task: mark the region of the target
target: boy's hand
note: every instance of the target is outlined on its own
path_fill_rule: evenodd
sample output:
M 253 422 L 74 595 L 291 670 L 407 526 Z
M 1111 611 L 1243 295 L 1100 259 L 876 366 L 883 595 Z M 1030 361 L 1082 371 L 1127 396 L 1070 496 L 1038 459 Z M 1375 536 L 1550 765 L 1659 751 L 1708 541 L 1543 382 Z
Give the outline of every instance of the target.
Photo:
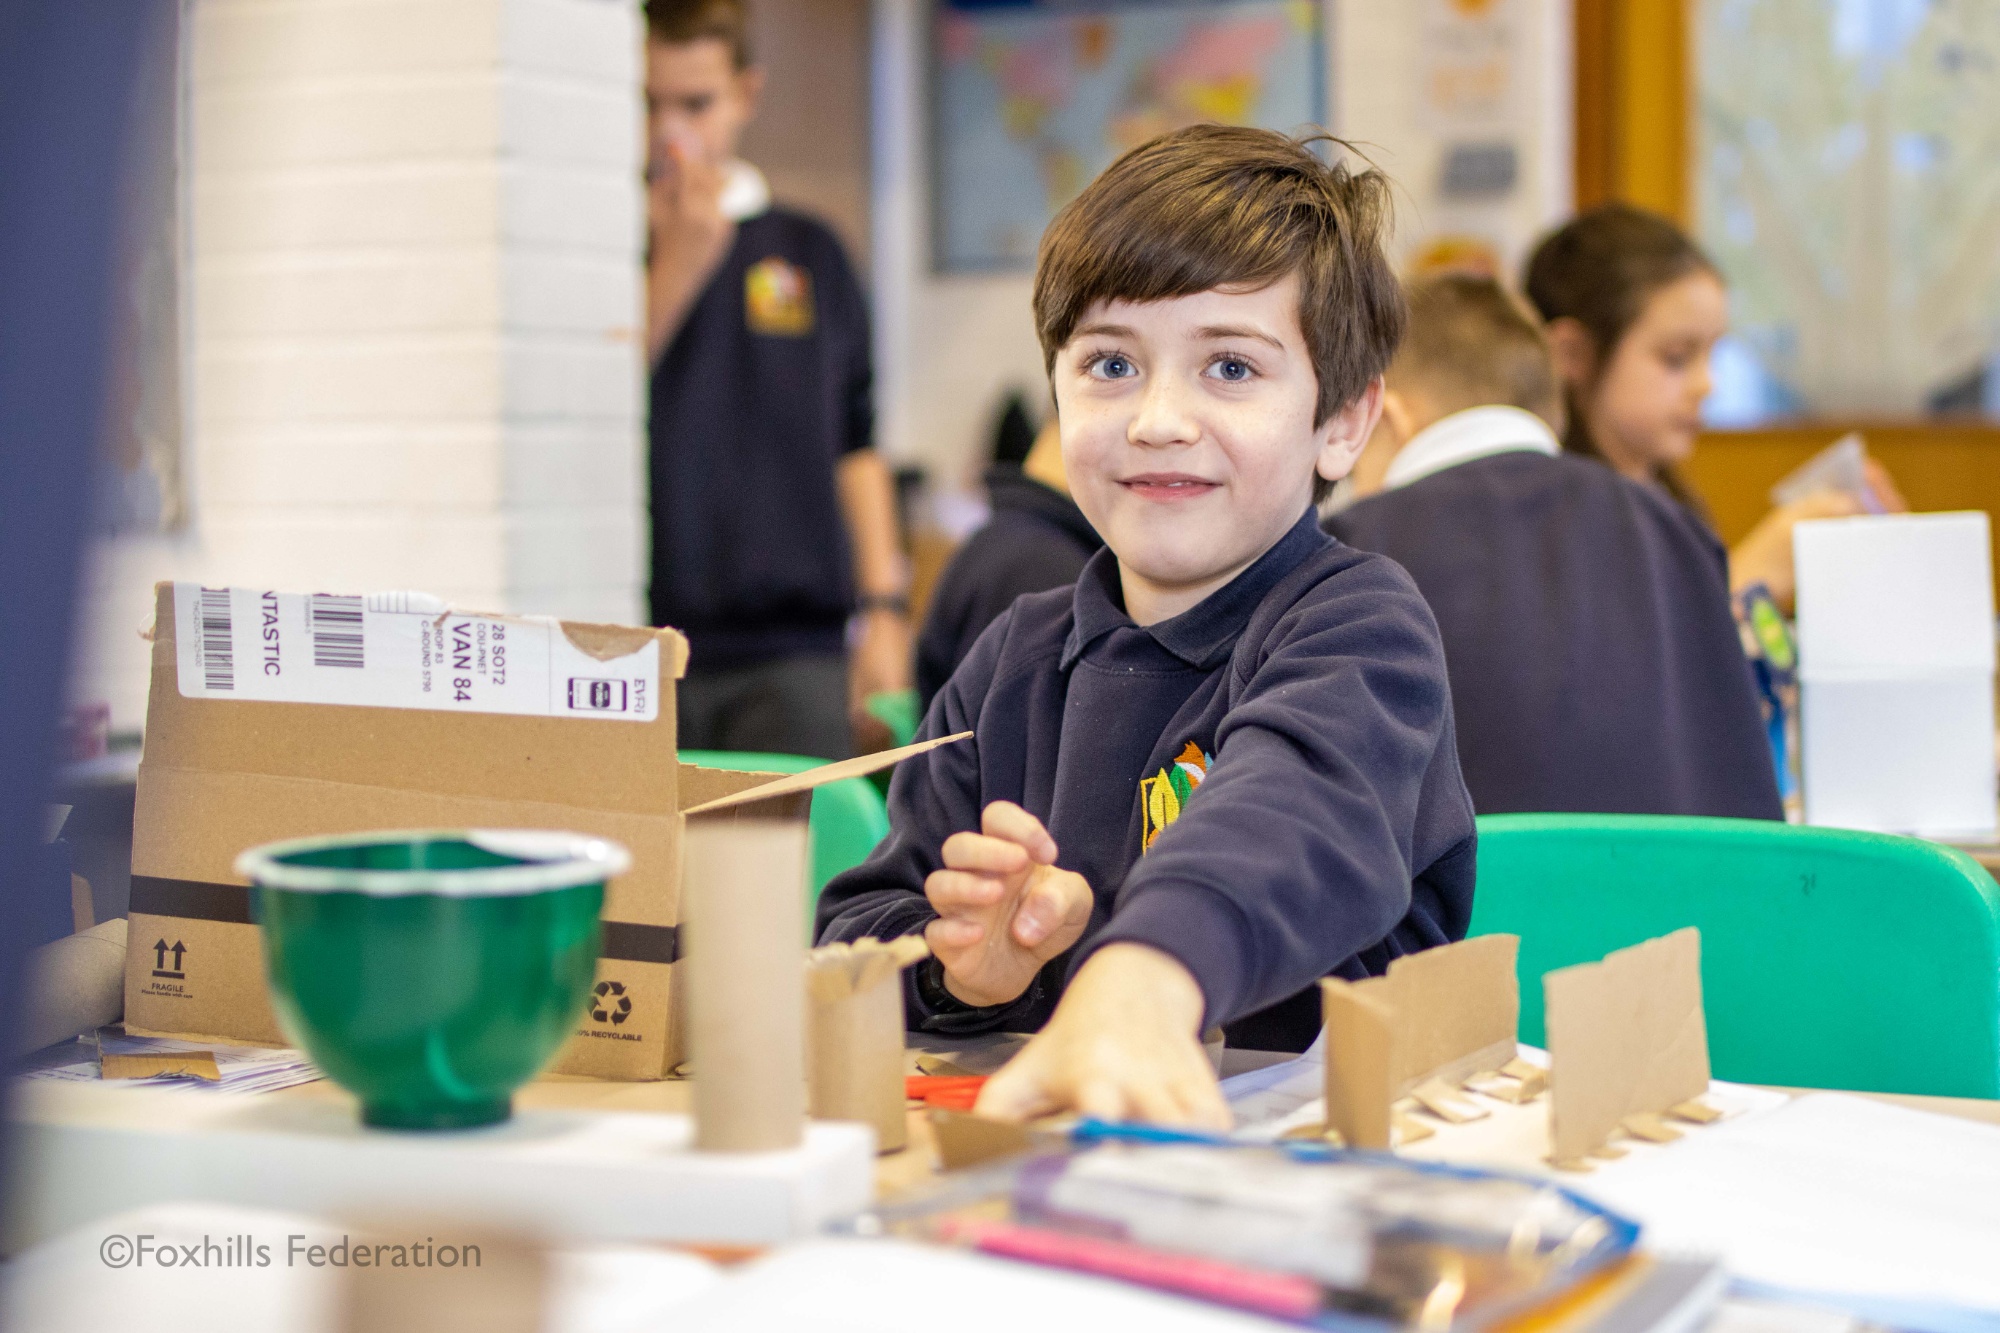
M 1013 1121 L 1065 1110 L 1110 1120 L 1135 1120 L 1225 1132 L 1233 1120 L 1197 1034 L 1205 1003 L 1194 977 L 1175 959 L 1145 945 L 1117 942 L 1094 954 L 1071 980 L 1051 1020 L 1014 1059 L 985 1085 L 975 1109 L 980 1115 Z
M 1058 847 L 1038 819 L 1017 805 L 1002 800 L 984 807 L 981 833 L 961 832 L 947 839 L 941 849 L 946 868 L 930 873 L 925 884 L 927 898 L 941 916 L 926 929 L 926 940 L 943 967 L 946 989 L 962 1002 L 981 1007 L 1010 1002 L 1023 993 L 1043 964 L 1075 944 L 1090 919 L 1093 903 L 1092 890 L 1080 875 L 1054 867 Z
M 1793 529 L 1803 521 L 1858 515 L 1863 510 L 1859 501 L 1844 492 L 1828 491 L 1812 494 L 1773 509 L 1728 553 L 1728 568 L 1731 593 L 1739 593 L 1756 582 L 1765 584 L 1779 608 L 1790 615 L 1794 605 L 1796 584 L 1793 551 Z

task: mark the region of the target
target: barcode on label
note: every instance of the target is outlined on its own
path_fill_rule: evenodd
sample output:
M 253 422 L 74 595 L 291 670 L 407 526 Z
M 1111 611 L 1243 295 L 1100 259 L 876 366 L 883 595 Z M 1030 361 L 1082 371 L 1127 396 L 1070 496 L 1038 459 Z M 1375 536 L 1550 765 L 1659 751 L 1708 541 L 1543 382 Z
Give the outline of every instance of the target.
M 233 646 L 230 590 L 202 588 L 199 597 L 201 650 L 205 689 L 234 691 Z
M 363 600 L 362 596 L 344 596 L 312 594 L 308 602 L 308 616 L 315 666 L 357 669 L 364 668 Z

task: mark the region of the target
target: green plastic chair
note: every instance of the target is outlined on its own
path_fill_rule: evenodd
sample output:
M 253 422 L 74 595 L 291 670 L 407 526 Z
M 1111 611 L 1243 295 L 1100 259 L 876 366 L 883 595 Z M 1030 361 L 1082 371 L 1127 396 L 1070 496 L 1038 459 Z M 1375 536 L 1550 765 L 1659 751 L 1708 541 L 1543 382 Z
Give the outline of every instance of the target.
M 825 784 L 813 791 L 809 820 L 811 847 L 811 882 L 807 909 L 809 917 L 820 892 L 831 878 L 866 859 L 890 830 L 886 805 L 879 790 L 865 778 L 846 778 Z M 825 760 L 781 753 L 685 750 L 679 752 L 681 762 L 717 769 L 790 774 L 821 766 Z
M 891 734 L 894 748 L 911 744 L 922 721 L 918 692 L 914 689 L 871 694 L 865 701 L 866 710 L 887 727 Z
M 1533 814 L 1479 818 L 1478 878 L 1470 933 L 1520 935 L 1521 1040 L 1544 1044 L 1543 974 L 1688 925 L 1701 929 L 1702 976 L 1712 1068 L 1719 1078 L 1776 1085 L 1986 1098 L 2000 1097 L 2000 885 L 1964 852 L 1908 838 L 1744 820 L 1640 816 Z

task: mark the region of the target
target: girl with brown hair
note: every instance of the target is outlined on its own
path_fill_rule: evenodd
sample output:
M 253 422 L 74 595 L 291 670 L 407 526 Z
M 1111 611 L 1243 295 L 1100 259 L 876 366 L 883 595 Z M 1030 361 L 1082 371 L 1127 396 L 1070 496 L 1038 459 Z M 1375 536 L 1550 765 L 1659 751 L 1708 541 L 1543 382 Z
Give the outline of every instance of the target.
M 1704 520 L 1708 509 L 1680 471 L 1701 428 L 1700 409 L 1711 388 L 1710 353 L 1728 326 L 1727 294 L 1720 272 L 1690 239 L 1663 217 L 1621 203 L 1588 210 L 1543 240 L 1531 256 L 1524 279 L 1525 291 L 1544 320 L 1568 407 L 1564 450 L 1600 460 L 1622 474 L 1664 490 Z M 1774 509 L 1728 554 L 1732 592 L 1763 582 L 1780 605 L 1789 609 L 1794 590 L 1790 532 L 1799 521 L 1861 513 L 1859 502 L 1844 494 L 1822 492 Z M 1869 482 L 1886 509 L 1906 509 L 1887 473 L 1871 461 Z

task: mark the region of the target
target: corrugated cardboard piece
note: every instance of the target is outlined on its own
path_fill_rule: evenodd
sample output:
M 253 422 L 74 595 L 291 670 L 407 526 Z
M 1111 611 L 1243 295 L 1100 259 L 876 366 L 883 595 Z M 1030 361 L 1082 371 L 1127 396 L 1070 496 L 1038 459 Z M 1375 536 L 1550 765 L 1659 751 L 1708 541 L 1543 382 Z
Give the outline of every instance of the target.
M 1353 983 L 1330 977 L 1321 982 L 1325 1019 L 1327 1128 L 1338 1131 L 1351 1148 L 1390 1148 L 1394 1101 L 1410 1094 L 1446 1120 L 1462 1116 L 1448 1092 L 1475 1073 L 1499 1069 L 1515 1058 L 1519 1000 L 1515 967 L 1519 940 L 1509 934 L 1468 939 L 1394 960 L 1385 975 Z
M 1710 1074 L 1701 986 L 1698 929 L 1686 928 L 1607 955 L 1601 962 L 1555 970 L 1543 977 L 1551 1068 L 1551 1161 L 1576 1165 L 1589 1155 L 1603 1155 L 1612 1137 L 1622 1131 L 1657 1142 L 1679 1136 L 1660 1119 L 1665 1114 L 1700 1121 L 1705 1108 L 1685 1106 L 1708 1091 Z

